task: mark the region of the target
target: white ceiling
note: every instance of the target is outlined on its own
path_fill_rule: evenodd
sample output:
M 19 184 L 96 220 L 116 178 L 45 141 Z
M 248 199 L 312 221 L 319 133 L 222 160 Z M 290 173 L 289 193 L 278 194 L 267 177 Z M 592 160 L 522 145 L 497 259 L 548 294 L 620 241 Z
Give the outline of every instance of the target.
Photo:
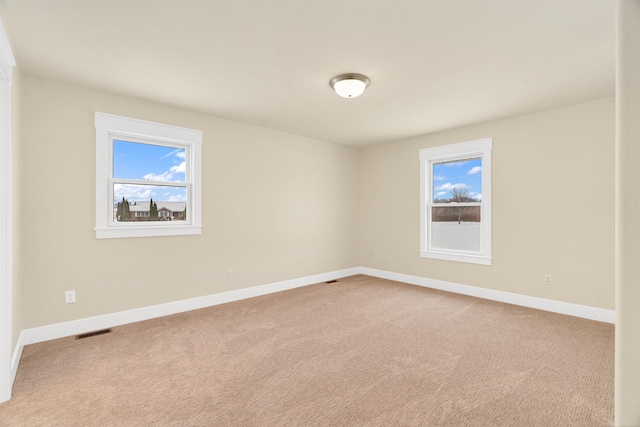
M 402 139 L 466 125 L 551 109 L 615 95 L 615 2 L 611 0 L 336 0 L 1 0 L 0 11 L 21 71 L 173 105 L 220 117 L 357 147 Z M 355 99 L 341 99 L 329 87 L 330 78 L 349 71 L 367 75 L 372 83 L 362 96 Z

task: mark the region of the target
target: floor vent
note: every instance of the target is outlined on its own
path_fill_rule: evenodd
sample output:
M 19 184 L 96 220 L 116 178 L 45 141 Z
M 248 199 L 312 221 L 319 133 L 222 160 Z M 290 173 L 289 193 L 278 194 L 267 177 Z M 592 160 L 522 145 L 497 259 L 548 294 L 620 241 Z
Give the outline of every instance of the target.
M 337 280 L 331 280 L 324 283 L 330 284 L 332 283 L 336 283 L 339 281 Z
M 113 332 L 112 331 L 112 329 L 102 329 L 104 330 L 100 330 L 86 333 L 75 336 L 76 340 L 105 334 Z

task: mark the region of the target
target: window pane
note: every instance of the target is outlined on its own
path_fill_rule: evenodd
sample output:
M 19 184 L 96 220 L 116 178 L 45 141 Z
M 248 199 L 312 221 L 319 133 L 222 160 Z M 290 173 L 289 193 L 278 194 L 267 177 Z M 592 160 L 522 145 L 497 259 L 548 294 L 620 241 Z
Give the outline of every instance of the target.
M 160 186 L 148 185 L 139 185 L 114 183 L 114 203 L 113 213 L 115 222 L 148 221 L 183 221 L 187 219 L 186 214 L 187 187 Z
M 480 251 L 481 247 L 481 210 L 480 206 L 455 207 L 451 206 L 444 207 L 432 207 L 431 237 L 430 239 L 432 248 L 450 249 L 470 251 Z
M 186 150 L 182 148 L 170 147 L 119 140 L 113 140 L 113 177 L 116 178 L 173 182 L 185 182 Z
M 482 158 L 472 158 L 447 162 L 433 163 L 432 187 L 433 203 L 468 202 L 475 202 L 482 201 Z

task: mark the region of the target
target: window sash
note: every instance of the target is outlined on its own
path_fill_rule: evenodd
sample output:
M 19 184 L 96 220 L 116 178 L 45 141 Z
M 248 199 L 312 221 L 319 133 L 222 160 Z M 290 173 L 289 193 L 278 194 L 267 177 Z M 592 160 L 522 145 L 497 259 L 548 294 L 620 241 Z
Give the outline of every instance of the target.
M 427 251 L 445 253 L 464 254 L 478 256 L 483 254 L 484 242 L 484 205 L 481 203 L 475 204 L 468 203 L 452 204 L 427 204 L 427 222 L 426 226 L 427 230 L 426 243 L 426 247 Z M 480 219 L 479 223 L 480 229 L 480 249 L 476 251 L 461 249 L 445 248 L 433 245 L 433 233 L 432 208 L 435 207 L 448 208 L 465 207 L 468 206 L 480 206 Z
M 187 216 L 181 225 L 192 225 L 191 188 L 191 151 L 189 145 L 164 138 L 155 138 L 151 139 L 125 133 L 126 132 L 109 132 L 110 169 L 110 176 L 108 179 L 108 198 L 115 203 L 114 194 L 114 184 L 137 185 L 186 188 L 187 197 L 185 201 L 187 210 Z M 146 180 L 123 178 L 114 178 L 114 140 L 150 145 L 162 146 L 169 148 L 177 148 L 185 150 L 185 176 L 184 181 L 168 181 Z M 111 214 L 109 214 L 109 226 L 116 227 L 172 227 L 176 226 L 166 221 L 132 222 L 120 222 L 115 220 Z
M 113 201 L 113 203 L 117 202 L 114 197 L 114 184 L 144 185 L 153 186 L 168 186 L 182 188 L 186 189 L 186 195 L 185 205 L 187 210 L 187 214 L 185 220 L 181 221 L 181 225 L 192 225 L 191 207 L 192 191 L 192 186 L 190 183 L 178 182 L 152 181 L 142 180 L 128 180 L 109 178 L 108 194 L 109 200 Z M 174 227 L 176 224 L 165 221 L 134 222 L 120 221 L 114 220 L 112 213 L 109 217 L 109 226 L 118 227 L 153 227 L 157 226 L 166 227 Z M 148 215 L 139 215 L 137 211 L 135 217 L 148 217 Z
M 114 178 L 114 147 L 114 140 L 118 140 L 135 143 L 148 145 L 152 145 L 185 150 L 185 180 L 178 183 L 190 183 L 192 180 L 192 157 L 191 146 L 178 141 L 174 141 L 164 138 L 158 138 L 157 140 L 138 137 L 119 132 L 114 132 L 110 131 L 109 134 L 109 163 L 110 179 L 129 180 L 129 178 Z M 146 180 L 141 180 L 144 182 L 149 182 Z M 166 181 L 170 183 L 174 181 Z
M 191 153 L 190 146 L 162 138 L 155 139 L 142 138 L 138 136 L 129 135 L 119 132 L 109 132 L 109 147 L 111 162 L 109 170 L 108 187 L 108 198 L 115 203 L 114 192 L 113 188 L 115 184 L 141 185 L 186 188 L 187 199 L 185 200 L 187 211 L 187 216 L 181 225 L 191 225 L 192 221 L 191 193 Z M 114 162 L 113 143 L 115 140 L 138 143 L 136 144 L 157 145 L 169 148 L 179 148 L 185 150 L 185 168 L 184 181 L 167 181 L 145 180 L 113 177 Z M 173 227 L 176 225 L 165 221 L 132 222 L 124 221 L 116 221 L 111 213 L 108 214 L 110 227 Z M 111 207 L 107 205 L 107 210 Z
M 459 207 L 478 206 L 482 206 L 483 202 L 446 202 L 434 203 L 436 202 L 428 203 L 430 202 L 426 203 L 430 206 L 435 207 Z

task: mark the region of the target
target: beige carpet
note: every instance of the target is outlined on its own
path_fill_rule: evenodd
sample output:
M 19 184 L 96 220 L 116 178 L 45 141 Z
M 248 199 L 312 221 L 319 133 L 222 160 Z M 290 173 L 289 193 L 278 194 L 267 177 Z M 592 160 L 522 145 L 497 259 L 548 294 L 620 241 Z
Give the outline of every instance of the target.
M 116 328 L 110 334 L 79 340 L 68 338 L 26 346 L 10 401 L 0 405 L 0 426 L 120 426 L 124 425 L 229 426 L 612 426 L 613 404 L 614 329 L 612 325 L 426 289 L 365 276 L 355 276 L 330 284 L 321 284 Z

